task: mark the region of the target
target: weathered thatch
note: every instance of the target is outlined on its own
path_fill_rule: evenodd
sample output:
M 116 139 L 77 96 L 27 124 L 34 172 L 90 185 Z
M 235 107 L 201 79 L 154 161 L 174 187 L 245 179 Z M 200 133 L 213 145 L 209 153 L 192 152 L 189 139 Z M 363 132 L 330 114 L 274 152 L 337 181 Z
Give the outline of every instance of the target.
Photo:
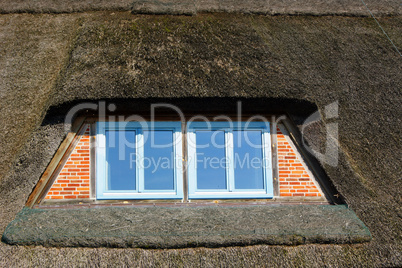
M 132 208 L 128 207 L 110 207 L 83 209 L 33 209 L 25 208 L 7 228 L 3 235 L 2 241 L 13 245 L 30 245 L 84 247 L 121 247 L 160 248 L 211 247 L 236 246 L 242 246 L 262 244 L 273 245 L 298 245 L 316 243 L 349 244 L 367 242 L 371 240 L 370 232 L 351 210 L 345 206 L 313 205 L 285 206 L 260 206 L 226 207 L 218 206 L 196 207 L 156 207 L 148 206 Z
M 400 171 L 401 65 L 400 56 L 372 18 L 344 17 L 301 17 L 212 14 L 189 17 L 141 16 L 115 12 L 102 12 L 64 15 L 4 15 L 0 16 L 1 54 L 0 64 L 2 69 L 1 90 L 1 151 L 2 161 L 0 189 L 0 233 L 18 212 L 63 138 L 62 110 L 80 100 L 162 98 L 166 99 L 177 98 L 188 105 L 192 98 L 225 98 L 228 103 L 223 109 L 240 98 L 285 99 L 305 100 L 316 104 L 322 113 L 326 105 L 339 100 L 339 124 L 341 157 L 337 168 L 322 164 L 333 183 L 362 221 L 367 225 L 373 236 L 372 242 L 354 246 L 344 245 L 262 246 L 207 249 L 146 250 L 136 249 L 102 249 L 19 247 L 0 244 L 0 266 L 34 266 L 101 265 L 107 263 L 115 265 L 197 265 L 216 266 L 224 262 L 229 266 L 272 265 L 323 266 L 397 266 L 401 265 Z M 400 51 L 402 40 L 399 31 L 402 19 L 396 15 L 378 20 Z M 306 137 L 313 144 L 315 138 L 326 134 L 312 128 Z M 52 109 L 43 122 L 42 117 L 50 105 Z M 17 157 L 12 168 L 7 172 L 7 167 Z
M 0 133 L 2 140 L 8 140 L 0 145 L 0 177 L 3 177 L 28 137 L 40 121 L 52 92 L 57 76 L 68 58 L 69 45 L 79 24 L 77 18 L 63 15 L 58 16 L 44 15 L 33 16 L 29 15 L 9 15 L 0 17 L 0 67 L 1 71 L 0 86 L 0 112 L 1 116 L 0 123 Z
M 148 14 L 180 14 L 193 15 L 199 12 L 234 12 L 275 15 L 336 15 L 369 16 L 369 13 L 364 3 L 360 1 L 348 0 L 337 1 L 335 0 L 303 0 L 302 2 L 291 0 L 250 0 L 248 1 L 236 0 L 129 0 L 107 1 L 109 0 L 72 0 L 68 1 L 64 0 L 20 0 L 14 1 L 0 0 L 0 13 L 66 13 L 96 11 L 132 11 L 133 13 Z M 375 15 L 384 16 L 401 14 L 402 10 L 399 0 L 388 0 L 379 2 L 375 0 L 365 0 L 366 4 Z

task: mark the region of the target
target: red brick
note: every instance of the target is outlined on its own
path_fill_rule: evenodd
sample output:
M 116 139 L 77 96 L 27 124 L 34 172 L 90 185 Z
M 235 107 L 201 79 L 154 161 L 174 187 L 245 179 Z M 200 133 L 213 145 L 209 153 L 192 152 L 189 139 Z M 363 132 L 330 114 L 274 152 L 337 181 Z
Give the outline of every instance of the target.
M 70 188 L 65 188 L 62 190 L 67 191 L 75 191 L 76 189 L 76 187 L 68 187 Z
M 292 171 L 292 174 L 301 174 L 304 172 L 302 171 Z
M 63 188 L 53 187 L 52 186 L 51 191 L 61 191 L 62 189 Z
M 70 170 L 70 168 L 76 168 L 76 165 L 72 165 L 71 163 L 69 164 L 67 164 L 63 167 Z
M 308 190 L 304 189 L 300 189 L 296 191 L 299 193 L 300 192 L 301 194 L 301 192 L 305 193 L 310 192 Z
M 82 170 L 79 169 L 69 169 L 69 172 L 78 172 Z
M 82 168 L 80 169 L 86 168 L 84 169 L 89 169 L 89 165 L 77 165 L 77 168 Z
M 305 187 L 303 186 L 293 186 L 294 189 L 305 189 Z
M 89 190 L 89 187 L 80 187 L 76 189 L 79 191 L 84 191 Z

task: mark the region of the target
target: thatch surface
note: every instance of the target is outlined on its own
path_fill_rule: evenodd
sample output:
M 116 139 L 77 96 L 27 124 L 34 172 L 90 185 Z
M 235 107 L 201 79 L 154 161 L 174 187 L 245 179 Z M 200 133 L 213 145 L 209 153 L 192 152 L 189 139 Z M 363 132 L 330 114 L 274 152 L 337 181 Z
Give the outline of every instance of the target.
M 133 0 L 71 0 L 67 1 L 59 0 L 16 0 L 12 1 L 6 0 L 0 0 L 0 13 L 65 13 L 80 12 L 89 11 L 112 10 L 129 11 L 131 8 Z
M 26 199 L 63 138 L 62 127 L 53 113 L 41 124 L 41 115 L 47 108 L 41 97 L 44 87 L 25 86 L 17 76 L 26 75 L 28 85 L 36 85 L 43 78 L 49 79 L 50 91 L 53 95 L 50 105 L 65 109 L 70 102 L 85 100 L 157 97 L 173 98 L 182 97 L 181 101 L 189 103 L 192 97 L 226 98 L 235 103 L 237 97 L 258 97 L 262 99 L 292 98 L 316 103 L 322 114 L 326 104 L 339 101 L 339 117 L 335 121 L 339 123 L 341 158 L 338 167 L 323 166 L 337 189 L 372 233 L 374 239 L 369 243 L 357 246 L 337 245 L 306 245 L 294 247 L 262 246 L 209 249 L 152 250 L 132 249 L 68 249 L 10 246 L 0 243 L 0 266 L 67 266 L 74 260 L 75 265 L 101 265 L 107 262 L 116 265 L 152 265 L 217 266 L 224 261 L 228 266 L 271 265 L 289 266 L 292 262 L 299 266 L 402 266 L 400 176 L 401 66 L 400 57 L 374 21 L 370 18 L 332 17 L 274 17 L 214 14 L 189 17 L 149 16 L 133 16 L 126 13 L 108 12 L 65 15 L 2 15 L 0 32 L 10 38 L 1 58 L 2 65 L 21 62 L 13 68 L 4 68 L 1 93 L 11 97 L 1 101 L 2 113 L 1 150 L 6 167 L 19 154 L 9 173 L 3 176 L 0 186 L 0 233 L 22 208 Z M 397 47 L 401 50 L 400 17 L 379 18 L 379 21 Z M 61 58 L 41 61 L 41 53 L 30 53 L 54 41 L 61 40 L 53 55 L 60 54 Z M 29 76 L 31 71 L 51 72 L 44 68 L 48 63 L 59 76 Z M 312 143 L 326 134 L 312 127 L 306 138 Z M 18 29 L 25 20 L 27 28 L 11 38 L 6 29 Z M 30 121 L 18 121 L 18 114 L 27 115 Z M 52 38 L 48 39 L 36 29 L 45 29 Z M 65 57 L 69 60 L 66 68 L 59 60 Z M 34 47 L 25 46 L 29 40 L 35 40 Z M 32 128 L 25 128 L 29 124 L 38 128 L 32 133 Z M 50 24 L 55 20 L 60 20 L 60 24 Z M 71 43 L 73 49 L 68 54 L 68 48 Z M 24 69 L 25 64 L 33 67 Z
M 86 209 L 23 209 L 3 233 L 2 241 L 14 245 L 28 245 L 84 247 L 120 247 L 161 248 L 209 247 L 236 246 L 243 246 L 260 244 L 285 245 L 297 245 L 314 243 L 349 244 L 367 242 L 371 240 L 370 232 L 351 210 L 345 206 L 319 205 L 309 205 L 291 206 L 282 206 L 210 207 L 139 207 L 135 208 L 119 207 L 110 207 Z
M 0 17 L 0 115 L 0 137 L 8 142 L 1 143 L 0 150 L 0 179 L 5 174 L 21 148 L 40 120 L 51 95 L 57 76 L 68 58 L 69 45 L 78 24 L 76 19 L 69 16 L 62 15 L 58 16 L 42 15 L 38 16 L 26 15 L 9 15 Z
M 366 7 L 361 1 L 349 0 L 301 0 L 297 1 L 291 0 L 251 0 L 247 1 L 237 0 L 131 0 L 65 0 L 20 0 L 14 1 L 4 0 L 0 0 L 0 13 L 63 13 L 97 11 L 131 11 L 135 13 L 148 14 L 182 14 L 193 15 L 199 12 L 216 12 L 247 13 L 277 15 L 339 15 L 368 16 L 370 15 Z M 400 15 L 402 10 L 399 0 L 384 0 L 380 1 L 372 0 L 365 0 L 365 2 L 373 14 L 379 16 Z

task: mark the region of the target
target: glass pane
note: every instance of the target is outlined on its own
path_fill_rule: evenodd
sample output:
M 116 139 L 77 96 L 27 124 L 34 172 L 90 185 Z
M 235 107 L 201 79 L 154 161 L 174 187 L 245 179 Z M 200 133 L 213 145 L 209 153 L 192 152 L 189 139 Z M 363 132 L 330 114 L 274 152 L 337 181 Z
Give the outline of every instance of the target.
M 235 189 L 264 189 L 263 174 L 263 169 L 262 138 L 262 131 L 233 131 L 234 149 L 234 167 Z
M 136 178 L 135 135 L 135 131 L 106 131 L 106 156 L 107 168 L 108 190 L 136 190 Z
M 144 131 L 145 142 L 144 147 L 144 186 L 145 190 L 174 190 L 174 166 L 173 135 L 173 131 Z
M 224 148 L 225 140 L 225 135 L 224 131 L 196 131 L 197 171 L 197 189 L 227 189 L 226 180 L 226 170 L 225 147 Z

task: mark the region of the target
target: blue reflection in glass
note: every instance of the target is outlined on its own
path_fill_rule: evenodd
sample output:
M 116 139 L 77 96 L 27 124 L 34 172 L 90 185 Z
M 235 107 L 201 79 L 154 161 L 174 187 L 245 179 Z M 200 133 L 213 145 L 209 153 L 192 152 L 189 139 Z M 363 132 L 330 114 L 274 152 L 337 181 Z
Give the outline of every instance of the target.
M 106 137 L 106 156 L 107 168 L 108 190 L 136 190 L 136 179 L 135 136 L 135 131 L 106 131 L 105 135 Z
M 174 190 L 174 170 L 173 139 L 173 131 L 158 131 L 144 131 L 145 142 L 144 147 L 144 190 Z
M 263 172 L 263 165 L 264 167 L 262 149 L 262 131 L 233 131 L 234 149 L 234 167 L 235 189 L 264 189 Z
M 224 131 L 196 131 L 196 141 L 197 163 L 197 189 L 227 189 L 226 178 L 226 172 L 225 149 L 224 145 L 225 143 L 225 135 Z

